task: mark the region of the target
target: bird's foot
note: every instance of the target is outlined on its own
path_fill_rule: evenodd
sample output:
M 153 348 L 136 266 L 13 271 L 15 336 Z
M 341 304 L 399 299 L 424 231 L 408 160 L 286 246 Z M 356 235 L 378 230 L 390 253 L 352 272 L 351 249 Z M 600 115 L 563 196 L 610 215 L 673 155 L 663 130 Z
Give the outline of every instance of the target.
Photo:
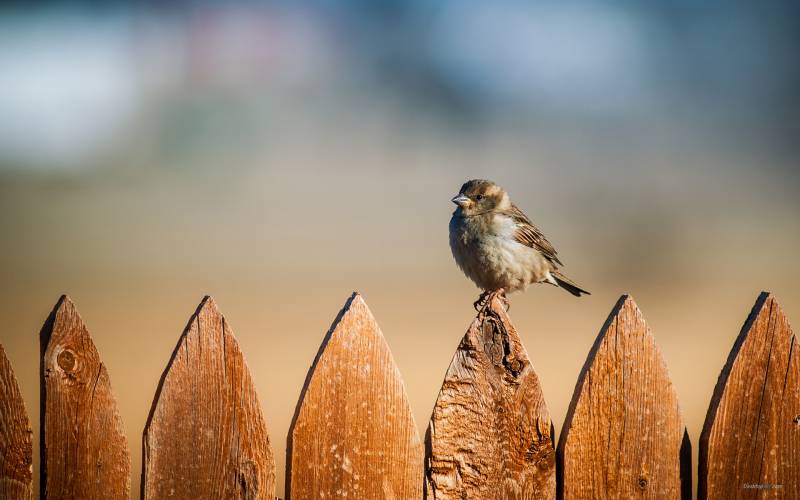
M 477 300 L 473 303 L 473 307 L 474 307 L 476 311 L 480 312 L 484 307 L 490 299 L 491 292 L 487 291 L 483 291 Z
M 480 296 L 474 303 L 473 305 L 476 310 L 480 312 L 488 303 L 496 297 L 499 299 L 504 306 L 507 312 L 510 308 L 510 302 L 505 293 L 505 290 L 501 288 L 497 290 L 491 291 L 484 291 Z

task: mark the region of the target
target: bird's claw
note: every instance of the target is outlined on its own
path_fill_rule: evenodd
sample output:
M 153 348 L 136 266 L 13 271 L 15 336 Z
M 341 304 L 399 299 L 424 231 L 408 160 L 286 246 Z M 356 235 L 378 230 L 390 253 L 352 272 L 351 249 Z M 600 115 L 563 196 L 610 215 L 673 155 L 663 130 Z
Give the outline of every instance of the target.
M 507 312 L 510 308 L 510 302 L 505 293 L 504 289 L 500 288 L 502 289 L 491 291 L 484 291 L 474 303 L 473 306 L 479 313 L 494 297 L 498 297 L 503 304 Z
M 483 291 L 485 292 L 482 292 L 478 299 L 473 303 L 473 307 L 474 307 L 476 311 L 480 312 L 486 304 L 488 301 L 488 297 L 491 293 L 487 291 Z

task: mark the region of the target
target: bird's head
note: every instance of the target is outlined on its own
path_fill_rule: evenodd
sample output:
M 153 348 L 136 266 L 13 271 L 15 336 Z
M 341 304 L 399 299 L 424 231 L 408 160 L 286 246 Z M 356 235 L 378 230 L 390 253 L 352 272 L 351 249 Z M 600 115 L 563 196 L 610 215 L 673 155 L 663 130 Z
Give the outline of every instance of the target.
M 450 200 L 458 206 L 457 210 L 466 216 L 477 215 L 489 212 L 496 209 L 504 209 L 510 207 L 511 203 L 505 190 L 491 181 L 487 180 L 476 179 L 465 182 L 458 193 L 459 194 Z

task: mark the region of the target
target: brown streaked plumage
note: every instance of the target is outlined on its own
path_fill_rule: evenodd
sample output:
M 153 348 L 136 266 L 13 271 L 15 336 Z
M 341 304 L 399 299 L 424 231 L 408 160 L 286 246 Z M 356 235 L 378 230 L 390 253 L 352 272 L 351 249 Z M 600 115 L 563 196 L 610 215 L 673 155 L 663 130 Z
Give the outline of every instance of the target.
M 546 238 L 540 229 L 516 206 L 511 202 L 506 191 L 491 181 L 477 179 L 466 182 L 452 201 L 458 205 L 451 219 L 449 228 L 451 249 L 456 262 L 463 272 L 485 292 L 512 292 L 526 289 L 532 283 L 546 282 L 561 287 L 576 296 L 589 293 L 561 273 L 558 268 L 563 265 L 554 247 Z

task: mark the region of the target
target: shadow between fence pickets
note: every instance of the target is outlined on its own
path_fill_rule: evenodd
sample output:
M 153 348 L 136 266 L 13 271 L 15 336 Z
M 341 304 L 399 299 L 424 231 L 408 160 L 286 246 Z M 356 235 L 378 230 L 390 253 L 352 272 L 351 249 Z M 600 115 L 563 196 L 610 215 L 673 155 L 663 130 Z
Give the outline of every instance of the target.
M 526 352 L 501 303 L 493 299 L 478 314 L 461 341 L 449 367 L 432 414 L 423 451 L 398 369 L 377 323 L 361 297 L 353 293 L 326 334 L 304 384 L 288 436 L 286 490 L 297 499 L 328 497 L 385 498 L 582 498 L 587 496 L 691 498 L 689 441 L 666 365 L 633 298 L 622 296 L 602 328 L 581 370 L 556 451 L 551 421 L 537 377 Z M 183 332 L 158 386 L 143 438 L 142 497 L 274 498 L 275 468 L 269 437 L 252 380 L 233 334 L 211 298 L 205 297 Z M 762 292 L 736 341 L 714 389 L 700 441 L 699 498 L 737 498 L 765 492 L 784 499 L 800 491 L 800 368 L 796 340 L 776 298 Z M 41 498 L 128 498 L 131 459 L 106 370 L 75 307 L 67 297 L 61 297 L 41 330 Z M 32 431 L 12 369 L 0 345 L 0 498 L 30 498 L 32 489 Z

